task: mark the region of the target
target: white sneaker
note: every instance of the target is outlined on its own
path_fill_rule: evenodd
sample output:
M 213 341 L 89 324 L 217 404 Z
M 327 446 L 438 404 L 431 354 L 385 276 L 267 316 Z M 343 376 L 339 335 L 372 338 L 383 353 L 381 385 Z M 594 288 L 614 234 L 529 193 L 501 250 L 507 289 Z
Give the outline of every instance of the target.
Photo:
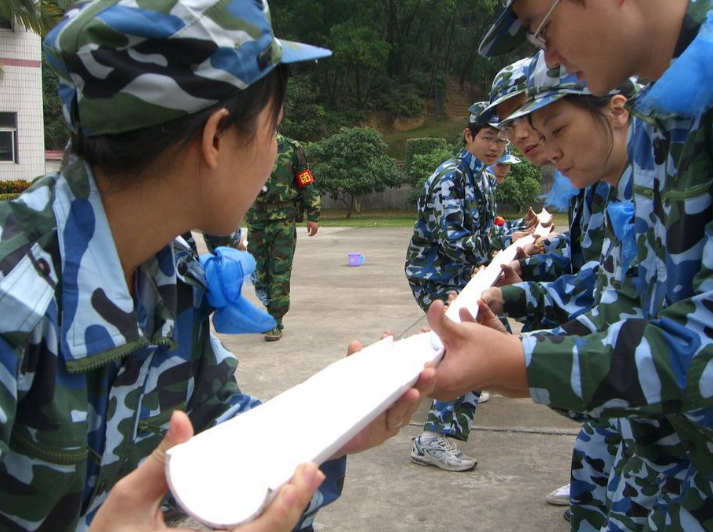
M 412 462 L 421 465 L 430 465 L 438 467 L 447 471 L 458 472 L 467 471 L 473 469 L 477 464 L 477 460 L 463 454 L 453 442 L 444 436 L 440 435 L 438 437 L 424 442 L 421 441 L 421 436 L 415 438 L 413 448 L 410 456 Z
M 553 491 L 547 495 L 546 500 L 548 504 L 559 506 L 568 506 L 570 503 L 570 486 L 571 485 L 567 484 Z
M 482 404 L 486 402 L 490 399 L 490 395 L 489 392 L 482 391 L 480 396 L 478 400 L 478 405 Z

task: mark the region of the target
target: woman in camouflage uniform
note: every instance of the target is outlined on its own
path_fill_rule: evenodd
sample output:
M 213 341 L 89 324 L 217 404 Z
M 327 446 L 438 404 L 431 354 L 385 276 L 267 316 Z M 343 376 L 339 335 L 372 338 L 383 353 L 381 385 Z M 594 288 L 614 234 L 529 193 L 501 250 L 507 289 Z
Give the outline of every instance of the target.
M 15 201 L 0 205 L 0 530 L 143 530 L 164 529 L 159 507 L 167 489 L 162 466 L 166 449 L 205 429 L 257 406 L 260 402 L 239 390 L 234 374 L 238 362 L 210 332 L 207 275 L 189 248 L 173 238 L 195 227 L 224 236 L 234 231 L 269 175 L 275 160 L 275 129 L 281 115 L 286 83 L 285 63 L 329 56 L 328 50 L 277 40 L 272 33 L 267 4 L 260 0 L 154 0 L 137 3 L 131 0 L 99 0 L 76 5 L 44 41 L 47 61 L 59 75 L 65 116 L 73 131 L 73 158 L 64 170 L 41 179 Z M 313 500 L 298 527 L 309 531 L 315 511 L 340 495 L 346 459 L 338 458 L 323 464 L 321 473 L 312 465 L 303 466 L 261 519 L 243 530 L 291 530 L 312 496 Z M 415 407 L 418 391 L 413 390 L 351 443 L 345 451 L 364 449 L 396 433 Z

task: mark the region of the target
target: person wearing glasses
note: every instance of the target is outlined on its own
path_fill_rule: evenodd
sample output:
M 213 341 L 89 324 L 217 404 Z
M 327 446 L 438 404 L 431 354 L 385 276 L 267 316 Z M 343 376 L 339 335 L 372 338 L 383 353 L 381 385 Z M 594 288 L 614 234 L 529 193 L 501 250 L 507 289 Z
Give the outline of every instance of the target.
M 634 117 L 628 157 L 632 166 L 636 281 L 628 279 L 603 293 L 597 311 L 580 316 L 579 325 L 555 334 L 544 332 L 518 338 L 506 336 L 474 323 L 451 323 L 443 314 L 443 306 L 436 301 L 429 311 L 429 322 L 447 347 L 440 369 L 435 396 L 444 400 L 470 389 L 496 386 L 506 393 L 527 396 L 558 411 L 578 414 L 594 419 L 626 418 L 630 426 L 622 444 L 632 453 L 614 466 L 626 473 L 614 486 L 623 492 L 622 504 L 628 504 L 632 490 L 651 489 L 652 507 L 635 509 L 636 522 L 611 524 L 608 530 L 713 530 L 713 472 L 713 332 L 713 195 L 713 115 L 712 66 L 713 4 L 710 0 L 513 0 L 507 6 L 481 45 L 481 51 L 489 55 L 505 53 L 524 41 L 527 30 L 546 48 L 545 57 L 550 66 L 559 65 L 586 82 L 593 95 L 603 95 L 633 74 L 652 81 L 626 105 Z M 622 302 L 629 301 L 641 310 L 641 315 L 626 312 Z
M 523 233 L 511 232 L 506 227 L 496 224 L 495 199 L 487 167 L 496 163 L 506 148 L 507 142 L 493 125 L 482 120 L 481 114 L 489 102 L 479 102 L 470 107 L 470 120 L 463 134 L 464 148 L 458 156 L 444 162 L 426 182 L 418 204 L 417 220 L 407 252 L 405 272 L 416 301 L 425 312 L 435 300 L 447 301 L 449 292 L 462 290 L 470 279 L 475 268 L 489 263 L 494 253 L 502 249 Z M 455 401 L 433 404 L 422 434 L 414 440 L 411 456 L 413 463 L 435 466 L 448 471 L 465 471 L 473 469 L 477 464 L 477 460 L 464 454 L 450 438 L 467 442 L 480 393 L 470 391 Z

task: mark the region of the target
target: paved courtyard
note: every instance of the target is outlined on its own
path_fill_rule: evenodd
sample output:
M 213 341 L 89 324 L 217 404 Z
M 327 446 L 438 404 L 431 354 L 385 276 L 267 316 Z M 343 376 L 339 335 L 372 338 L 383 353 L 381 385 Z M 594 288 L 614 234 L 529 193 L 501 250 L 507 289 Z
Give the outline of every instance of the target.
M 411 439 L 420 433 L 429 405 L 424 403 L 410 426 L 380 448 L 349 457 L 344 493 L 339 501 L 318 514 L 315 530 L 349 532 L 443 531 L 454 532 L 506 531 L 565 531 L 570 529 L 562 517 L 563 508 L 545 504 L 545 495 L 568 480 L 571 450 L 578 425 L 529 400 L 494 396 L 478 409 L 470 441 L 460 445 L 464 452 L 479 459 L 479 465 L 471 472 L 451 473 L 410 463 Z M 367 345 L 377 340 L 382 330 L 389 329 L 397 333 L 424 325 L 423 314 L 413 299 L 403 272 L 405 252 L 411 232 L 411 228 L 321 228 L 317 236 L 309 239 L 301 228 L 292 281 L 292 309 L 285 319 L 285 333 L 281 341 L 267 344 L 260 335 L 222 336 L 223 341 L 240 359 L 237 377 L 242 390 L 265 401 L 290 388 L 344 355 L 349 341 L 356 339 Z M 347 267 L 347 252 L 363 252 L 366 264 L 353 268 Z M 271 434 L 252 434 L 257 445 Z M 315 413 L 314 423 L 328 422 Z M 245 288 L 253 298 L 251 285 Z

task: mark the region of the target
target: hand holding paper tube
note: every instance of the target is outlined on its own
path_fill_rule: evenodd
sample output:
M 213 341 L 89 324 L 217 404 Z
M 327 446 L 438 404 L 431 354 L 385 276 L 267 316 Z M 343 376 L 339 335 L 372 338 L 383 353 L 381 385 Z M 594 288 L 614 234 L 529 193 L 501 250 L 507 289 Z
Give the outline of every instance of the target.
M 398 341 L 387 338 L 329 366 L 309 379 L 259 407 L 203 433 L 167 452 L 166 473 L 173 495 L 187 512 L 210 526 L 227 527 L 252 520 L 262 512 L 282 486 L 290 480 L 298 464 L 309 462 L 322 463 L 343 449 L 354 452 L 358 447 L 344 447 L 371 424 L 378 423 L 394 430 L 413 413 L 413 401 L 403 397 L 416 383 L 426 363 L 438 363 L 443 355 L 443 346 L 434 333 L 417 335 Z M 435 331 L 445 334 L 447 349 L 457 351 L 463 342 L 462 331 L 453 332 L 451 327 L 460 321 L 459 308 L 467 308 L 475 318 L 481 293 L 496 282 L 501 272 L 500 265 L 511 263 L 517 252 L 517 246 L 534 237 L 528 236 L 498 254 L 487 268 L 477 274 L 444 314 L 452 321 L 443 319 L 443 303 L 435 303 L 428 314 Z M 265 439 L 259 451 L 271 459 L 255 459 L 255 449 L 241 450 L 240 445 L 252 445 L 249 439 L 241 437 L 246 433 L 271 433 L 274 426 L 280 426 L 284 434 L 304 434 L 307 429 L 310 437 L 294 438 L 288 447 L 279 438 Z M 440 385 L 441 396 L 464 384 L 448 363 L 446 376 L 436 375 L 437 384 L 452 378 L 453 386 Z M 331 419 L 328 424 L 309 419 L 310 404 L 319 403 L 322 410 L 321 419 Z M 535 234 L 547 234 L 551 216 L 543 210 Z M 462 324 L 466 326 L 480 327 L 489 334 L 498 335 L 492 341 L 503 343 L 503 334 L 475 324 Z M 397 419 L 393 409 L 403 409 L 402 419 Z M 368 380 L 371 384 L 366 390 L 361 383 Z M 366 441 L 361 444 L 379 443 Z

